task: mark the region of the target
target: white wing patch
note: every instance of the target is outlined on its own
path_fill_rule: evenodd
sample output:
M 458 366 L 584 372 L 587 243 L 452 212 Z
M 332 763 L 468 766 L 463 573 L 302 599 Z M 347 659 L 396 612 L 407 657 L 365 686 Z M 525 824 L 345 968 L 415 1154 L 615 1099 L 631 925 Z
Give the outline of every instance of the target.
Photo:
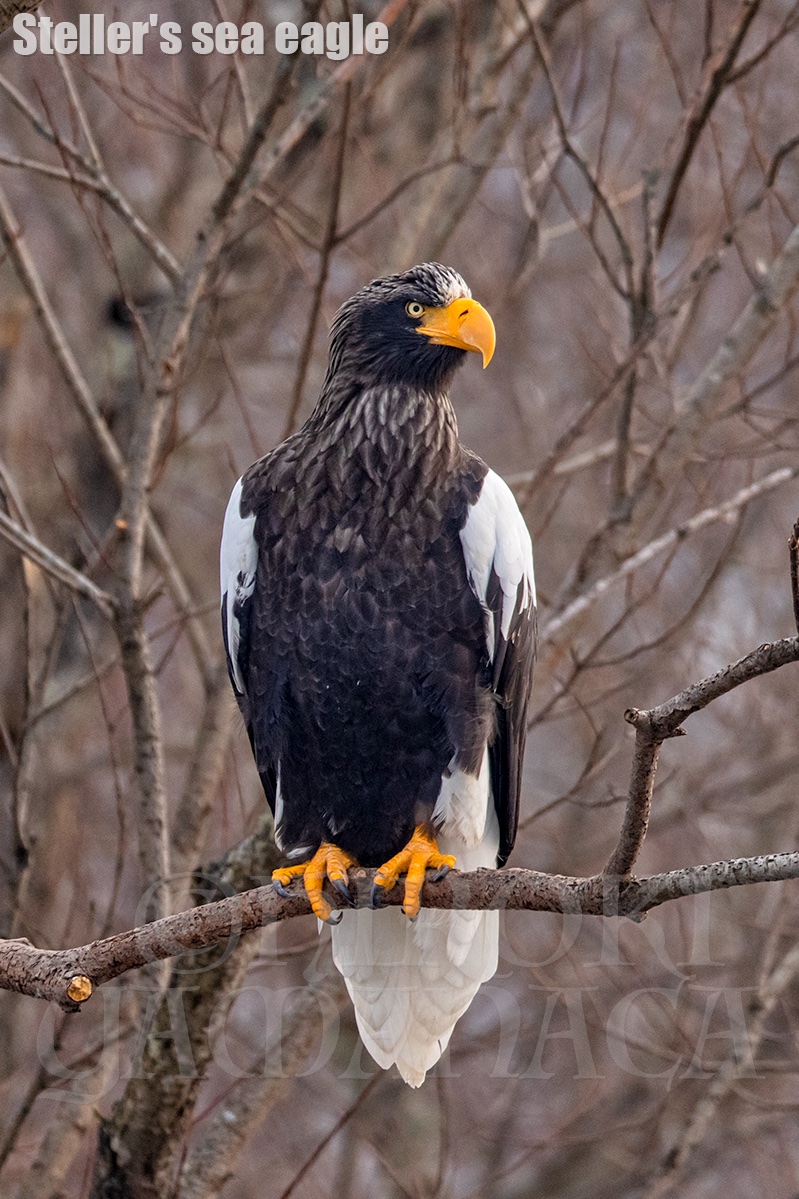
M 466 523 L 460 534 L 468 578 L 473 591 L 483 606 L 487 617 L 487 642 L 490 660 L 494 660 L 499 634 L 504 639 L 508 638 L 514 613 L 523 612 L 536 603 L 532 547 L 530 536 L 521 513 L 509 487 L 494 471 L 488 470 L 477 502 L 470 508 Z M 499 611 L 499 631 L 495 626 L 495 616 L 488 599 L 492 570 L 497 578 L 502 595 Z
M 229 666 L 236 686 L 241 694 L 245 694 L 245 686 L 238 660 L 241 633 L 240 620 L 241 607 L 252 595 L 255 585 L 258 551 L 254 536 L 255 514 L 243 518 L 241 511 L 242 480 L 240 478 L 232 491 L 225 515 L 220 554 L 220 577 L 223 617 L 225 624 Z

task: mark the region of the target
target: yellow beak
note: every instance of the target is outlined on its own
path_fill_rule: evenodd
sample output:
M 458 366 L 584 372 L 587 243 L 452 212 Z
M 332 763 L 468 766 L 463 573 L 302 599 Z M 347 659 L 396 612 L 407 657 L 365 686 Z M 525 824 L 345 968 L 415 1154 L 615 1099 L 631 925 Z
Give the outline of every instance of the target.
M 464 298 L 455 301 L 443 308 L 428 308 L 421 318 L 417 332 L 428 336 L 433 343 L 481 353 L 485 369 L 493 356 L 496 340 L 495 327 L 489 314 L 476 300 Z

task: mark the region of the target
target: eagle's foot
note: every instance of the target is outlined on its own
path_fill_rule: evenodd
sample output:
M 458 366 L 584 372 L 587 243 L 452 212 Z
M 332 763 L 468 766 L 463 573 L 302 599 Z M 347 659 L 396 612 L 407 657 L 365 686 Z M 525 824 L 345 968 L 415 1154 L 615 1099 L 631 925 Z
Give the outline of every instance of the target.
M 286 886 L 295 878 L 302 877 L 313 912 L 321 920 L 332 923 L 333 910 L 321 891 L 327 879 L 347 901 L 351 902 L 348 890 L 348 868 L 357 864 L 355 858 L 331 843 L 323 842 L 313 857 L 302 863 L 276 869 L 272 874 L 272 885 L 279 894 L 287 896 Z
M 434 881 L 439 881 L 456 862 L 453 856 L 439 853 L 436 840 L 428 825 L 417 825 L 408 843 L 400 852 L 379 868 L 375 875 L 371 896 L 372 907 L 381 907 L 381 893 L 392 889 L 401 874 L 406 875 L 403 911 L 411 920 L 415 920 L 419 913 L 421 892 L 427 868 L 435 870 Z

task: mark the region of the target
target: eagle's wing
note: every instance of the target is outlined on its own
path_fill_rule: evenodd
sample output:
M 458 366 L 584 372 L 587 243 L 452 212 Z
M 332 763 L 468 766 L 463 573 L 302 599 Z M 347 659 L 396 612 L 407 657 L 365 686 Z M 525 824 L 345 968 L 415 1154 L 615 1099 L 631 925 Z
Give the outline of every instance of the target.
M 485 611 L 488 656 L 492 672 L 492 687 L 497 699 L 497 724 L 495 737 L 489 751 L 492 792 L 500 828 L 499 865 L 504 864 L 514 844 L 518 822 L 519 798 L 526 732 L 527 710 L 531 687 L 536 638 L 536 601 L 531 540 L 525 522 L 509 487 L 495 472 L 488 470 L 478 499 L 472 506 L 460 535 L 469 582 Z
M 220 553 L 221 616 L 228 671 L 247 730 L 266 795 L 274 813 L 277 800 L 277 763 L 263 760 L 263 749 L 256 751 L 247 685 L 252 617 L 258 560 L 258 547 L 255 537 L 255 514 L 243 515 L 241 508 L 243 479 L 239 479 L 232 492 L 225 515 Z

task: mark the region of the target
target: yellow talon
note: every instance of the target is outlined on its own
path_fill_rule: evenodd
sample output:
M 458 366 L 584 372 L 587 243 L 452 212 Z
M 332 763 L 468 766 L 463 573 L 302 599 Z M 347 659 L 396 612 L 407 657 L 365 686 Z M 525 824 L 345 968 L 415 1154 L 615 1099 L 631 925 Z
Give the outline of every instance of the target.
M 439 852 L 436 840 L 427 826 L 417 825 L 409 841 L 403 849 L 378 869 L 374 878 L 373 895 L 375 886 L 390 891 L 402 873 L 406 875 L 403 911 L 412 921 L 416 918 L 421 907 L 420 898 L 427 869 L 446 870 L 455 866 L 455 858 L 451 855 L 443 855 Z
M 314 913 L 322 921 L 328 921 L 332 913 L 331 907 L 321 891 L 327 878 L 345 895 L 348 882 L 347 868 L 357 864 L 355 858 L 331 843 L 323 842 L 312 858 L 302 863 L 276 869 L 272 872 L 272 883 L 280 888 L 286 887 L 296 877 L 303 877 L 306 893 Z

